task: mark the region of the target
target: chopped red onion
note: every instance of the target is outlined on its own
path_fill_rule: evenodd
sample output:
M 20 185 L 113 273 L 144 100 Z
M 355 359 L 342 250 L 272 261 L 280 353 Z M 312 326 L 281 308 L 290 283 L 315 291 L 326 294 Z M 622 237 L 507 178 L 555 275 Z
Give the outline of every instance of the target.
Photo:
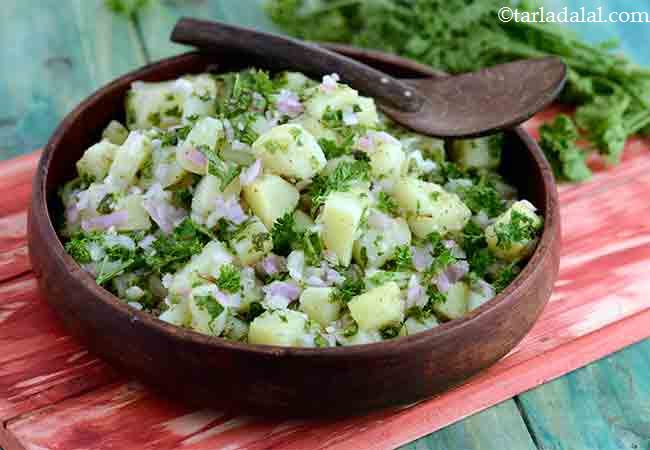
M 189 161 L 198 167 L 202 168 L 206 167 L 208 162 L 206 156 L 202 152 L 195 148 L 191 146 L 186 152 L 186 156 Z
M 241 304 L 241 298 L 239 294 L 226 294 L 219 290 L 215 291 L 215 297 L 220 304 L 225 307 L 238 308 Z
M 433 260 L 431 253 L 427 248 L 417 247 L 411 247 L 413 264 L 417 272 L 421 272 L 426 270 L 431 264 Z
M 462 260 L 451 264 L 446 268 L 444 272 L 446 275 L 450 283 L 455 283 L 461 280 L 469 271 L 469 265 L 466 261 Z
M 269 254 L 259 263 L 259 267 L 260 271 L 267 275 L 272 276 L 280 273 L 286 271 L 287 267 L 287 262 L 285 258 L 281 256 L 274 254 Z
M 435 279 L 434 282 L 437 288 L 440 292 L 447 292 L 450 288 L 452 283 L 450 281 L 446 273 L 446 271 L 441 271 Z
M 387 132 L 381 131 L 371 131 L 367 134 L 375 145 L 383 144 L 387 144 L 401 146 L 401 142 Z
M 96 217 L 82 221 L 81 226 L 84 231 L 101 230 L 105 230 L 112 227 L 118 227 L 124 225 L 128 222 L 128 212 L 125 210 L 121 210 L 109 214 Z
M 236 224 L 241 224 L 248 218 L 242 208 L 238 201 L 235 197 L 230 197 L 226 199 L 222 196 L 220 196 L 215 199 L 216 205 L 216 209 L 210 216 L 214 215 L 215 222 L 220 218 L 224 218 Z
M 296 285 L 292 283 L 288 282 L 278 281 L 274 281 L 267 285 L 262 288 L 263 292 L 268 296 L 281 296 L 286 298 L 292 301 L 296 300 L 300 295 L 300 288 Z
M 297 94 L 289 90 L 284 89 L 280 91 L 280 92 L 277 98 L 277 109 L 282 113 L 292 118 L 296 117 L 302 113 L 304 109 Z
M 408 308 L 413 306 L 417 306 L 421 307 L 425 306 L 428 300 L 425 289 L 423 287 L 420 283 L 416 275 L 412 275 L 409 280 L 407 294 L 406 307 Z
M 305 280 L 305 284 L 309 286 L 320 287 L 324 287 L 328 286 L 326 282 L 320 277 L 316 275 L 309 275 Z
M 178 223 L 179 223 L 187 216 L 187 212 L 183 209 L 174 207 L 169 201 L 169 194 L 163 190 L 159 183 L 154 183 L 145 194 L 143 202 L 143 207 L 154 221 L 165 234 L 170 233 Z
M 325 271 L 325 282 L 328 286 L 335 285 L 339 286 L 345 281 L 345 277 L 341 275 L 338 271 L 328 267 Z
M 493 286 L 482 279 L 478 279 L 473 282 L 472 288 L 479 293 L 487 298 L 492 298 L 495 294 L 495 290 Z
M 371 138 L 366 135 L 359 138 L 358 139 L 356 143 L 356 147 L 360 149 L 360 150 L 364 152 L 368 152 L 370 151 L 372 146 L 372 142 Z
M 337 88 L 337 83 L 341 78 L 335 73 L 323 76 L 322 83 L 319 87 L 321 91 L 329 93 L 333 92 Z
M 257 159 L 254 163 L 243 171 L 240 175 L 240 181 L 242 186 L 247 186 L 251 184 L 261 173 L 262 163 L 261 159 Z

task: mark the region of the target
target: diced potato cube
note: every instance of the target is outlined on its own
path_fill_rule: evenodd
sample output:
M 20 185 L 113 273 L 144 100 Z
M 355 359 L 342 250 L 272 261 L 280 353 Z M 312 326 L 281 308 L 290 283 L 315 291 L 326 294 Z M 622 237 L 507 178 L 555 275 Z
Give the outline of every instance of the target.
M 113 161 L 115 154 L 119 147 L 106 140 L 103 140 L 98 143 L 88 148 L 84 153 L 82 157 L 76 164 L 77 170 L 80 175 L 87 175 L 98 181 L 102 181 L 107 175 Z
M 329 194 L 326 200 L 319 220 L 323 223 L 322 237 L 325 248 L 335 253 L 340 264 L 347 267 L 350 263 L 354 242 L 357 236 L 357 231 L 366 207 L 366 203 L 359 195 L 352 192 L 334 192 Z
M 232 264 L 235 259 L 222 242 L 214 240 L 207 244 L 199 254 L 193 256 L 190 260 L 187 265 L 174 275 L 173 281 L 170 287 L 169 291 L 172 296 L 180 294 L 191 287 L 194 279 L 193 274 L 197 273 L 205 277 L 219 278 L 221 267 L 225 264 Z
M 413 216 L 417 215 L 422 216 L 433 216 L 439 207 L 439 200 L 446 193 L 440 185 L 424 181 L 411 177 L 404 177 L 399 180 L 393 188 L 392 195 L 398 204 L 408 215 Z
M 183 179 L 188 173 L 178 162 L 176 159 L 176 153 L 173 148 L 167 147 L 159 147 L 153 149 L 152 157 L 154 166 L 153 169 L 153 174 L 154 180 L 158 182 L 164 188 L 174 185 Z
M 286 310 L 267 311 L 254 319 L 250 326 L 248 337 L 248 342 L 252 344 L 259 344 L 285 346 L 301 346 L 307 320 L 304 314 L 296 311 L 286 309 Z
M 280 77 L 284 83 L 284 88 L 296 92 L 298 92 L 303 89 L 306 85 L 310 83 L 310 79 L 303 74 L 299 72 L 292 72 L 289 71 L 282 73 Z
M 221 191 L 221 179 L 209 174 L 203 177 L 197 185 L 193 194 L 192 203 L 192 216 L 194 220 L 200 223 L 204 223 L 206 219 L 217 207 L 217 198 L 222 197 L 227 198 L 234 197 L 238 199 L 240 194 L 241 186 L 238 177 L 227 186 L 225 190 Z
M 176 87 L 177 81 L 155 82 L 143 82 L 139 81 L 133 83 L 130 91 L 128 92 L 126 101 L 127 123 L 128 127 L 132 130 L 137 129 L 148 129 L 154 127 L 165 128 L 179 124 L 182 115 L 180 110 L 182 98 L 178 94 Z
M 245 200 L 254 212 L 263 222 L 267 229 L 271 229 L 275 221 L 287 213 L 293 211 L 298 203 L 299 199 L 299 192 L 293 185 L 276 175 L 269 174 L 265 174 L 260 176 L 252 183 L 243 188 L 243 195 Z
M 383 340 L 381 334 L 377 330 L 369 331 L 360 330 L 352 336 L 341 336 L 337 338 L 341 344 L 345 346 L 354 345 L 360 345 L 378 342 L 380 342 Z
M 332 294 L 335 288 L 327 287 L 307 287 L 302 293 L 300 297 L 300 309 L 305 312 L 311 320 L 318 322 L 321 326 L 325 327 L 339 318 L 341 310 L 340 302 L 332 301 Z
M 488 247 L 496 256 L 507 261 L 514 261 L 528 257 L 534 249 L 536 241 L 536 236 L 542 225 L 542 219 L 535 213 L 536 208 L 526 200 L 522 200 L 514 203 L 507 211 L 500 215 L 494 223 L 486 228 L 485 235 Z M 525 237 L 520 240 L 513 240 L 520 236 Z M 515 219 L 513 222 L 513 212 L 515 212 Z
M 410 244 L 411 240 L 411 231 L 406 221 L 402 217 L 392 218 L 387 216 L 381 215 L 383 223 L 375 224 L 372 218 L 372 214 L 379 214 L 373 210 L 369 215 L 369 219 L 368 228 L 363 230 L 360 237 L 354 244 L 353 253 L 355 261 L 364 267 L 374 268 L 378 268 L 384 265 L 392 256 L 395 250 L 398 246 Z
M 461 166 L 467 168 L 480 168 L 493 169 L 499 166 L 501 157 L 502 135 L 493 135 L 493 136 L 471 139 L 457 140 L 452 143 L 451 154 L 451 158 Z
M 136 131 L 130 133 L 126 141 L 115 152 L 114 158 L 109 171 L 110 183 L 121 189 L 125 189 L 134 183 L 138 172 L 146 161 L 150 158 L 152 150 L 151 140 L 147 136 L 142 133 Z
M 128 129 L 119 122 L 114 120 L 112 120 L 104 130 L 102 134 L 102 139 L 108 141 L 113 144 L 118 145 L 122 145 L 127 138 L 129 133 Z
M 338 133 L 331 129 L 324 126 L 320 120 L 314 117 L 307 115 L 301 115 L 290 123 L 300 124 L 302 126 L 316 139 L 325 139 L 338 144 L 339 138 Z
M 179 302 L 181 303 L 174 304 L 160 315 L 159 318 L 161 320 L 177 326 L 186 326 L 190 324 L 191 320 L 191 316 L 187 302 Z
M 248 323 L 232 315 L 228 315 L 224 331 L 224 336 L 230 339 L 238 341 L 245 341 L 247 337 L 248 333 L 249 327 Z
M 256 156 L 261 158 L 266 171 L 287 177 L 300 180 L 312 178 L 316 174 L 322 170 L 326 163 L 325 157 L 315 138 L 305 128 L 297 124 L 285 124 L 273 128 L 261 136 L 253 143 L 252 148 Z
M 214 295 L 216 290 L 216 285 L 204 285 L 193 288 L 188 304 L 191 318 L 191 328 L 202 333 L 219 336 L 225 327 L 229 313 L 228 308 L 222 306 L 216 299 Z
M 414 235 L 420 238 L 425 238 L 429 235 L 434 232 L 444 235 L 462 230 L 469 219 L 471 215 L 468 211 L 463 203 L 458 200 L 458 203 L 452 202 L 447 206 L 443 207 L 437 215 L 433 217 L 423 216 L 417 216 L 408 219 L 409 225 Z
M 449 319 L 456 319 L 464 316 L 468 310 L 468 305 L 469 289 L 466 283 L 462 282 L 457 282 L 452 285 L 449 290 L 445 293 L 446 301 L 442 303 L 435 302 L 433 308 L 435 312 L 444 318 Z
M 377 111 L 373 100 L 372 99 L 359 96 L 358 92 L 348 86 L 337 84 L 333 92 L 323 92 L 316 89 L 314 95 L 305 103 L 306 113 L 320 120 L 327 111 L 344 111 L 354 112 L 360 125 L 371 127 L 376 127 L 379 122 Z
M 431 316 L 423 319 L 418 319 L 410 317 L 406 320 L 400 333 L 402 335 L 412 335 L 417 333 L 422 332 L 435 327 L 439 325 L 439 323 L 435 316 Z
M 402 321 L 404 304 L 400 296 L 400 290 L 397 284 L 391 281 L 368 291 L 353 298 L 348 304 L 351 315 L 358 325 L 360 329 L 365 331 L 380 330 L 386 326 L 398 324 Z
M 469 294 L 468 299 L 468 312 L 478 308 L 488 301 L 492 299 L 493 297 L 485 295 L 484 293 L 480 293 L 472 290 Z
M 436 232 L 444 235 L 452 232 L 461 231 L 471 216 L 471 212 L 456 194 L 447 192 L 438 185 L 413 178 L 402 178 L 395 186 L 392 194 L 400 207 L 407 212 L 408 222 L 412 232 L 419 238 L 424 238 L 432 232 Z
M 207 169 L 207 164 L 198 164 L 195 158 L 190 155 L 194 152 L 204 150 L 215 150 L 218 140 L 223 137 L 224 133 L 223 124 L 220 120 L 210 117 L 204 117 L 197 122 L 187 136 L 185 140 L 177 149 L 176 158 L 178 162 L 185 170 L 202 175 L 206 173 Z
M 182 105 L 182 113 L 184 119 L 202 117 L 215 115 L 215 100 L 217 96 L 217 87 L 214 78 L 208 74 L 201 74 L 196 76 L 184 77 L 192 84 L 192 90 L 190 94 L 186 93 Z
M 243 230 L 239 230 L 230 243 L 240 263 L 246 266 L 255 264 L 271 251 L 273 246 L 271 236 L 264 224 L 255 217 Z
M 127 210 L 128 218 L 126 224 L 117 227 L 115 227 L 121 231 L 126 231 L 145 230 L 150 228 L 151 224 L 149 215 L 143 206 L 143 198 L 142 194 L 131 194 L 124 197 L 119 200 L 116 209 L 119 210 Z
M 369 153 L 371 171 L 374 178 L 392 180 L 397 181 L 403 172 L 405 160 L 405 155 L 400 141 L 385 133 L 375 133 L 375 137 L 373 140 L 374 148 Z

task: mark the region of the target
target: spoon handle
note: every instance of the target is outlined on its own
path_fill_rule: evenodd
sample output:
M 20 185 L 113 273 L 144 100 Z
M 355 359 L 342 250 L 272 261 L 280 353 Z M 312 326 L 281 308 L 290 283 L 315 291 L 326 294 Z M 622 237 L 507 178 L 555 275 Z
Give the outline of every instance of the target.
M 383 103 L 404 112 L 415 112 L 421 109 L 423 99 L 420 94 L 408 85 L 380 71 L 346 57 L 312 44 L 274 34 L 262 32 L 217 22 L 206 21 L 189 18 L 181 18 L 177 23 L 171 35 L 171 40 L 178 43 L 187 44 L 204 49 L 215 48 L 239 50 L 273 62 L 277 65 L 285 66 L 315 76 L 333 73 L 337 73 L 344 82 Z

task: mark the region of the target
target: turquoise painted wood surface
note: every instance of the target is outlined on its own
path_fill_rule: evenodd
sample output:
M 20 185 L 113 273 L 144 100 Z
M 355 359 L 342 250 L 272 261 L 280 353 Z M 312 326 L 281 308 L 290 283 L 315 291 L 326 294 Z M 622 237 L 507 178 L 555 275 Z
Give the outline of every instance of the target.
M 156 0 L 131 21 L 105 10 L 102 0 L 4 0 L 0 12 L 0 37 L 5 44 L 0 49 L 0 93 L 4 106 L 0 111 L 0 158 L 6 159 L 43 145 L 61 118 L 82 98 L 114 77 L 149 61 L 180 52 L 183 48 L 168 42 L 168 35 L 175 20 L 183 14 L 272 29 L 261 8 L 262 0 Z M 617 450 L 650 449 L 650 342 L 644 342 L 466 419 L 403 447 L 410 450 L 475 450 L 561 449 L 566 450 Z M 595 42 L 617 36 L 621 41 L 623 50 L 638 62 L 650 65 L 650 55 L 646 46 L 650 39 L 650 24 L 609 24 L 573 24 L 579 34 Z M 548 4 L 557 10 L 565 6 L 571 10 L 583 6 L 590 8 L 603 7 L 604 14 L 614 11 L 650 11 L 650 1 L 631 2 L 623 0 L 590 2 L 550 0 Z
M 118 75 L 144 63 L 145 58 L 133 24 L 113 15 L 104 8 L 102 0 L 35 0 L 23 1 L 3 0 L 0 10 L 0 40 L 3 44 L 0 53 L 0 97 L 2 101 L 0 112 L 0 157 L 6 159 L 34 149 L 43 145 L 62 117 L 90 92 Z

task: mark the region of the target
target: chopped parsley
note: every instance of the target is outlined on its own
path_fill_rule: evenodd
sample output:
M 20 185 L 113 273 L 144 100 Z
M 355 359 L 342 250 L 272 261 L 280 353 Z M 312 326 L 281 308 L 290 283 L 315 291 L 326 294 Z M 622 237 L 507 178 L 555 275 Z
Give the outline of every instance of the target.
M 223 291 L 234 293 L 238 292 L 240 289 L 241 277 L 240 270 L 232 264 L 224 264 L 220 269 L 219 276 L 216 281 L 217 286 Z
M 517 275 L 519 273 L 520 269 L 517 262 L 513 262 L 505 266 L 498 271 L 494 279 L 493 285 L 497 293 L 505 289 L 514 279 Z
M 498 191 L 485 180 L 481 180 L 478 184 L 472 184 L 472 186 L 461 189 L 459 193 L 463 202 L 474 214 L 484 211 L 490 217 L 495 217 L 502 213 L 505 209 L 505 203 Z
M 370 167 L 367 161 L 360 161 L 348 162 L 344 161 L 337 165 L 333 172 L 328 175 L 319 174 L 315 176 L 309 190 L 309 193 L 312 199 L 312 214 L 322 205 L 329 194 L 333 192 L 342 192 L 347 191 L 351 188 L 353 183 L 361 181 L 368 181 Z
M 400 271 L 400 272 L 413 270 L 413 263 L 411 249 L 409 245 L 402 245 L 397 247 L 396 247 L 389 263 L 387 267 L 388 270 Z
M 295 230 L 295 220 L 292 212 L 288 212 L 283 216 L 276 220 L 272 228 L 271 233 L 273 244 L 273 249 L 276 254 L 286 256 L 291 252 L 292 244 L 298 240 L 298 234 Z
M 155 251 L 148 254 L 145 257 L 146 264 L 155 272 L 160 273 L 174 272 L 187 263 L 192 256 L 201 252 L 204 246 L 209 239 L 198 227 L 191 219 L 186 219 L 175 228 L 173 232 L 168 235 L 161 235 L 152 243 L 152 247 Z
M 526 242 L 535 238 L 537 233 L 538 227 L 535 221 L 530 217 L 512 208 L 509 222 L 496 223 L 495 230 L 497 238 L 497 247 L 507 250 L 510 249 L 514 243 L 519 243 Z
M 339 303 L 343 305 L 347 304 L 352 298 L 363 293 L 365 289 L 365 282 L 360 278 L 346 277 L 343 283 L 332 292 L 330 299 L 331 302 L 335 303 Z
M 392 197 L 385 193 L 386 192 L 380 191 L 377 197 L 376 207 L 381 211 L 392 216 L 396 216 L 399 211 L 397 204 Z
M 218 317 L 224 311 L 224 307 L 211 295 L 204 296 L 193 296 L 197 306 L 201 309 L 207 311 L 211 318 L 214 319 Z

